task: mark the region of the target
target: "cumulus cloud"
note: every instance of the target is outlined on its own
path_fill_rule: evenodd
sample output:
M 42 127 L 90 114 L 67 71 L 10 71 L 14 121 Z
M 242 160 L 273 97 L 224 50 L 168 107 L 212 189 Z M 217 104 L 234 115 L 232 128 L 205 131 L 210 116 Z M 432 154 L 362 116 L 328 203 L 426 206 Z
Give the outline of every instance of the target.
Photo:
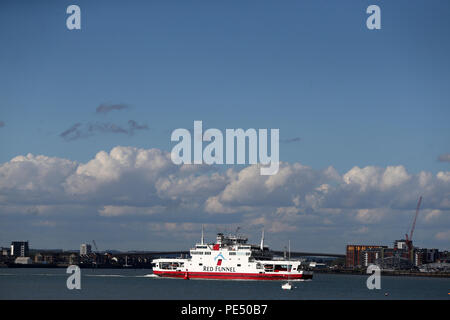
M 438 157 L 438 161 L 443 162 L 450 162 L 450 153 L 445 153 L 447 154 L 442 154 Z
M 115 110 L 119 110 L 128 109 L 129 107 L 128 105 L 124 104 L 110 104 L 112 105 L 100 104 L 96 109 L 96 113 L 99 114 L 106 114 L 110 112 Z
M 403 166 L 373 167 L 355 167 L 341 175 L 332 167 L 319 170 L 297 163 L 281 163 L 278 174 L 271 176 L 261 176 L 257 165 L 225 170 L 216 166 L 190 165 L 177 166 L 172 163 L 170 153 L 157 149 L 144 149 L 132 147 L 117 146 L 108 152 L 100 151 L 89 161 L 80 163 L 66 159 L 30 154 L 16 157 L 0 165 L 0 212 L 6 214 L 78 214 L 89 214 L 111 220 L 127 217 L 129 219 L 151 219 L 152 227 L 161 230 L 168 227 L 167 223 L 188 229 L 201 222 L 206 220 L 229 224 L 239 223 L 250 227 L 262 228 L 274 233 L 297 232 L 308 226 L 318 230 L 322 228 L 347 228 L 350 235 L 355 230 L 363 234 L 368 231 L 367 224 L 373 230 L 384 223 L 402 223 L 402 231 L 408 225 L 403 217 L 413 214 L 419 195 L 423 195 L 423 221 L 430 226 L 448 223 L 450 208 L 450 172 L 441 171 L 435 174 L 429 172 L 409 173 Z M 435 235 L 436 240 L 444 237 Z
M 138 200 L 142 201 L 147 197 L 151 199 L 150 195 L 155 198 L 159 198 L 156 194 L 156 184 L 159 178 L 166 176 L 169 172 L 173 172 L 181 169 L 172 164 L 169 153 L 156 149 L 141 149 L 129 147 L 115 147 L 108 153 L 104 151 L 100 151 L 95 158 L 84 164 L 80 164 L 75 172 L 67 177 L 63 186 L 65 191 L 70 194 L 83 196 L 93 198 L 103 197 L 110 198 L 114 197 L 115 201 L 125 203 L 131 203 Z
M 77 168 L 77 163 L 70 160 L 40 155 L 27 154 L 26 156 L 18 156 L 7 162 L 0 165 L 0 194 L 4 195 L 0 204 L 7 202 L 32 202 L 39 203 L 45 199 L 48 201 L 58 202 L 58 197 L 63 193 L 62 186 L 65 181 Z M 25 198 L 21 196 L 25 194 L 29 196 Z

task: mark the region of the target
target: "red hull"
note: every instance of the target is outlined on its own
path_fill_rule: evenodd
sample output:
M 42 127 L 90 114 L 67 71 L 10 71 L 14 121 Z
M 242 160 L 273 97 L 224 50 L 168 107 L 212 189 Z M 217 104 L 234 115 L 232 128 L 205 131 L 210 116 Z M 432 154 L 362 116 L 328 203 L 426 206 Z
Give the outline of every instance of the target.
M 178 278 L 201 279 L 212 279 L 235 280 L 287 280 L 288 276 L 281 274 L 278 275 L 274 274 L 267 274 L 245 273 L 234 273 L 200 272 L 193 272 L 167 271 L 153 271 L 154 274 L 163 277 Z M 289 276 L 289 280 L 312 279 L 312 274 L 295 274 Z

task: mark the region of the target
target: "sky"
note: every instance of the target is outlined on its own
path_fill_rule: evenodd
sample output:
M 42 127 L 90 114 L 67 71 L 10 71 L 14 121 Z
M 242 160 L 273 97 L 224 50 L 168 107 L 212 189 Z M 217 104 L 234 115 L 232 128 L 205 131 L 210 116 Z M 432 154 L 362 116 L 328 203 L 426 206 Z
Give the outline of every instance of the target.
M 211 242 L 217 231 L 233 231 L 239 226 L 256 244 L 264 227 L 268 244 L 279 250 L 291 239 L 292 249 L 342 253 L 348 243 L 390 245 L 409 231 L 419 195 L 425 197 L 414 235 L 417 246 L 450 249 L 450 26 L 448 1 L 208 1 L 7 1 L 0 2 L 0 245 L 7 246 L 12 240 L 29 239 L 31 247 L 74 249 L 95 239 L 100 248 L 125 250 L 186 249 L 199 239 L 202 223 Z M 177 166 L 170 161 L 171 132 L 178 127 L 192 130 L 195 119 L 203 121 L 203 128 L 279 128 L 281 170 L 274 176 L 260 176 L 254 166 Z M 81 30 L 66 29 L 67 7 L 73 3 L 81 7 Z M 367 7 L 376 3 L 381 9 L 381 30 L 370 30 L 366 27 Z

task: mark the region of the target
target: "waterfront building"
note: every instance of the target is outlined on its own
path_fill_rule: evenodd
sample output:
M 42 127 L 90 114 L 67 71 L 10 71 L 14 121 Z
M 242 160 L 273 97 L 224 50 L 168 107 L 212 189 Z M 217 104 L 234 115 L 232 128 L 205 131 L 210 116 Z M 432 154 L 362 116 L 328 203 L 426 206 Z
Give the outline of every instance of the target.
M 407 241 L 403 239 L 401 240 L 395 240 L 394 243 L 394 249 L 402 250 L 406 250 L 407 248 Z
M 29 248 L 28 241 L 13 241 L 11 244 L 11 253 L 10 251 L 11 256 L 22 257 L 27 257 L 29 254 Z
M 35 254 L 34 258 L 34 262 L 37 263 L 42 263 L 43 261 L 43 255 L 39 253 L 38 253 L 36 254 Z
M 91 249 L 91 245 L 89 244 L 81 244 L 80 247 L 80 255 L 87 255 L 91 253 L 92 252 Z
M 32 261 L 30 257 L 24 257 L 20 256 L 22 257 L 17 257 L 14 262 L 16 264 L 32 264 Z
M 414 255 L 414 265 L 416 266 L 420 266 L 424 264 L 427 264 L 436 262 L 439 258 L 439 253 L 438 249 L 432 249 L 422 248 L 420 249 L 416 249 Z
M 441 259 L 442 254 L 439 253 L 438 249 L 416 248 L 410 248 L 405 240 L 396 240 L 392 249 L 385 246 L 351 245 L 347 245 L 346 256 L 346 267 L 353 268 L 358 267 L 366 268 L 371 264 L 375 264 L 379 266 L 383 269 L 402 270 L 400 269 L 410 269 L 435 262 Z
M 387 248 L 387 246 L 373 245 L 347 245 L 346 250 L 346 267 L 360 267 L 365 266 L 366 262 L 366 259 L 367 259 L 367 263 L 371 263 L 373 259 L 369 256 L 369 252 L 366 258 L 366 254 L 362 254 L 364 250 L 373 249 L 378 249 Z M 373 250 L 373 254 L 377 253 Z
M 362 251 L 361 252 L 361 259 L 362 266 L 367 267 L 371 264 L 375 264 L 377 260 L 381 258 L 383 254 L 383 249 L 386 249 L 384 248 L 368 248 Z

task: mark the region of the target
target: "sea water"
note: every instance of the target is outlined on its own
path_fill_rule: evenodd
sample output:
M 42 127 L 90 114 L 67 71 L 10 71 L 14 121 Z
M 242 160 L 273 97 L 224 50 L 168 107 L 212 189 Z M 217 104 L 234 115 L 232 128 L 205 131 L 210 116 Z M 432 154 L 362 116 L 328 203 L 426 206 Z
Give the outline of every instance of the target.
M 0 299 L 151 299 L 189 299 L 198 300 L 215 299 L 219 300 L 226 299 L 259 299 L 270 300 L 295 299 L 300 300 L 315 299 L 379 299 L 383 300 L 392 299 L 450 299 L 450 278 L 381 276 L 381 290 L 369 290 L 366 285 L 368 276 L 315 273 L 312 281 L 293 282 L 294 289 L 290 290 L 281 290 L 282 281 L 241 281 L 219 280 L 191 280 L 158 278 L 152 275 L 151 270 L 139 269 L 81 269 L 81 290 L 67 290 L 66 282 L 69 275 L 64 268 L 58 269 L 17 269 L 1 268 L 0 273 Z

